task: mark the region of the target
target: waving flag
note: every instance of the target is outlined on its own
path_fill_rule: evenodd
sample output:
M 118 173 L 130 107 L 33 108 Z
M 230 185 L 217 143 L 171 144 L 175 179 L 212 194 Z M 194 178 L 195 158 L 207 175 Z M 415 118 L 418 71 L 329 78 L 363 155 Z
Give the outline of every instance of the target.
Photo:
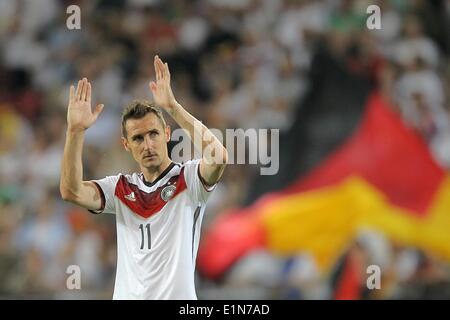
M 291 255 L 300 252 L 310 252 L 323 270 L 328 270 L 356 236 L 360 228 L 371 228 L 381 232 L 394 241 L 426 250 L 450 261 L 450 180 L 445 171 L 437 165 L 430 154 L 426 145 L 416 133 L 405 125 L 389 103 L 381 95 L 375 94 L 368 99 L 365 113 L 358 129 L 343 145 L 308 174 L 283 190 L 265 195 L 248 208 L 222 215 L 205 235 L 199 254 L 198 266 L 201 272 L 211 277 L 219 277 L 236 261 L 251 250 L 263 247 L 279 254 Z

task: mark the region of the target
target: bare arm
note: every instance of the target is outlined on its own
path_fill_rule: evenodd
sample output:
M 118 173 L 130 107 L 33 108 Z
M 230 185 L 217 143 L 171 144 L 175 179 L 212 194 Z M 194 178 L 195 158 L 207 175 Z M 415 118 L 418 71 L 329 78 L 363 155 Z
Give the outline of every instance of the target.
M 91 210 L 98 210 L 101 206 L 101 200 L 99 191 L 93 182 L 83 180 L 82 150 L 84 141 L 84 131 L 94 123 L 103 109 L 103 105 L 98 105 L 93 113 L 91 109 L 91 85 L 86 78 L 79 81 L 76 92 L 74 87 L 71 85 L 67 119 L 68 125 L 61 170 L 60 187 L 60 192 L 63 199 L 71 202 Z
M 220 141 L 213 135 L 211 131 L 182 107 L 175 99 L 170 86 L 170 74 L 167 62 L 165 65 L 157 55 L 154 60 L 156 78 L 156 82 L 150 81 L 150 88 L 154 97 L 155 103 L 165 109 L 177 123 L 180 127 L 186 131 L 193 142 L 196 149 L 201 151 L 202 157 L 200 164 L 200 174 L 207 185 L 212 185 L 219 181 L 227 164 L 228 159 L 228 155 L 227 151 Z

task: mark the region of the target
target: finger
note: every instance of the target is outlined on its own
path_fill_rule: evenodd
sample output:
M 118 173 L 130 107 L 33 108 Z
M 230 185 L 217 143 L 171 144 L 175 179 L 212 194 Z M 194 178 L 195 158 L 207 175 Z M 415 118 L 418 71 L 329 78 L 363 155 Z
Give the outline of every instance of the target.
M 170 73 L 168 65 L 168 63 L 165 63 L 166 78 L 169 80 L 170 80 Z
M 69 102 L 74 102 L 75 98 L 75 89 L 73 85 L 71 85 L 70 88 L 69 98 Z
M 78 82 L 76 95 L 75 100 L 77 101 L 81 100 L 81 94 L 82 84 L 82 80 L 79 80 Z
M 78 100 L 80 101 L 84 101 L 83 97 L 84 95 L 84 88 L 85 84 L 84 79 L 82 79 L 80 84 L 80 88 L 78 96 Z
M 157 60 L 158 70 L 160 79 L 164 79 L 164 67 L 161 59 L 158 56 Z
M 150 89 L 152 92 L 152 93 L 156 92 L 157 87 L 155 82 L 153 81 L 151 81 L 149 85 Z
M 92 90 L 90 82 L 88 82 L 87 86 L 86 97 L 86 101 L 90 103 L 91 101 L 91 90 Z
M 165 63 L 162 63 L 161 69 L 162 71 L 164 81 L 165 80 L 167 79 L 167 73 Z
M 100 114 L 103 110 L 104 106 L 104 104 L 100 104 L 96 106 L 94 110 L 93 115 L 95 118 L 96 120 Z
M 155 72 L 155 76 L 157 81 L 160 80 L 160 74 L 158 70 L 159 70 L 158 61 L 158 56 L 155 56 L 154 63 Z
M 164 79 L 164 65 L 161 59 L 158 58 L 158 63 L 160 75 L 161 79 Z
M 83 84 L 82 88 L 81 99 L 82 101 L 86 101 L 87 89 L 87 79 L 85 78 L 83 78 Z

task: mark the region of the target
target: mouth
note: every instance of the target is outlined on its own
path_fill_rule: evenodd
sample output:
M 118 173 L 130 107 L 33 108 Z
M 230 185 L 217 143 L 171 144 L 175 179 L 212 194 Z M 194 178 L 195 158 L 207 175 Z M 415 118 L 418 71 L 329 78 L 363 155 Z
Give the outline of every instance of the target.
M 150 155 L 146 155 L 142 158 L 145 160 L 152 160 L 156 158 L 156 154 L 152 154 Z

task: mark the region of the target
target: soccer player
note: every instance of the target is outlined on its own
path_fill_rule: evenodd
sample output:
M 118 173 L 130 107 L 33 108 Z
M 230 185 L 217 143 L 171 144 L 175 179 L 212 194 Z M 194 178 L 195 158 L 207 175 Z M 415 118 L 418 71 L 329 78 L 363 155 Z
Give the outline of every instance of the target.
M 85 131 L 96 121 L 104 106 L 99 104 L 92 112 L 91 105 L 91 85 L 86 78 L 78 82 L 77 89 L 71 86 L 67 117 L 68 126 L 61 171 L 60 190 L 63 199 L 85 208 L 94 213 L 111 213 L 116 215 L 117 237 L 117 269 L 113 299 L 196 299 L 194 280 L 195 263 L 202 219 L 206 202 L 222 175 L 227 162 L 227 151 L 218 139 L 202 124 L 184 109 L 175 99 L 171 89 L 168 64 L 155 55 L 154 64 L 157 79 L 149 84 L 155 104 L 137 100 L 128 105 L 122 114 L 122 144 L 139 165 L 141 173 L 121 174 L 94 181 L 83 181 L 82 150 Z M 167 143 L 170 139 L 170 128 L 166 124 L 161 112 L 155 105 L 164 110 L 188 133 L 196 148 L 202 151 L 207 147 L 215 151 L 215 155 L 202 152 L 202 159 L 188 161 L 183 164 L 173 162 L 168 155 Z M 203 139 L 193 139 L 194 135 L 199 135 Z

